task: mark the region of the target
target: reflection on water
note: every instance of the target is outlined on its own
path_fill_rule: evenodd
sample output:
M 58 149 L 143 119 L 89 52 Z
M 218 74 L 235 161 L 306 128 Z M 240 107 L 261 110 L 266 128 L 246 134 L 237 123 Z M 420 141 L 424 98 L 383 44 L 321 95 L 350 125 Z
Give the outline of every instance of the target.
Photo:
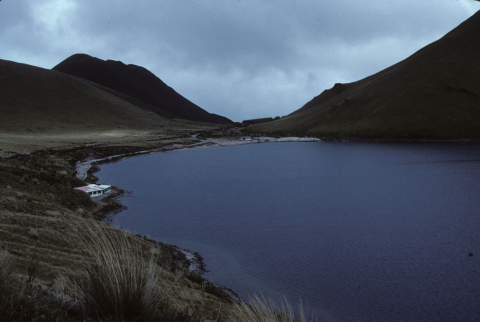
M 345 321 L 476 321 L 480 314 L 479 242 L 478 233 L 480 226 L 480 143 L 333 143 L 277 143 L 190 150 L 125 159 L 121 162 L 102 166 L 99 180 L 135 192 L 123 202 L 129 209 L 117 216 L 119 225 L 152 238 L 199 252 L 204 258 L 208 268 L 207 278 L 234 290 L 244 297 L 261 292 L 274 298 L 284 293 L 293 303 L 300 299 L 318 312 L 331 315 Z

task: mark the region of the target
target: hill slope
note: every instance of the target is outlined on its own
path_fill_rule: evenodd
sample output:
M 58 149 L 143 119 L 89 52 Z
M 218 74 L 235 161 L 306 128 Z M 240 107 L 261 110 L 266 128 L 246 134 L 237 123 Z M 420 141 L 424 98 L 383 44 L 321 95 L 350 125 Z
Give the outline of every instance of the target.
M 148 112 L 98 88 L 80 79 L 54 71 L 15 62 L 0 60 L 0 115 L 0 128 L 5 132 L 73 131 L 104 130 L 123 128 L 128 129 L 154 129 L 166 123 L 165 119 L 152 112 Z
M 191 102 L 179 94 L 174 90 L 145 68 L 134 65 L 126 65 L 122 62 L 109 60 L 105 61 L 85 54 L 75 54 L 54 67 L 53 70 L 85 79 L 98 84 L 100 88 L 143 108 L 163 116 L 180 118 L 194 121 L 216 123 L 232 123 L 226 118 L 209 113 Z
M 328 138 L 397 139 L 447 139 L 480 138 L 480 61 L 480 12 L 478 12 L 439 40 L 425 47 L 406 59 L 378 73 L 359 81 L 347 84 L 336 84 L 333 88 L 323 92 L 295 112 L 277 121 L 252 126 L 247 130 L 253 133 L 261 133 L 283 135 L 311 135 Z

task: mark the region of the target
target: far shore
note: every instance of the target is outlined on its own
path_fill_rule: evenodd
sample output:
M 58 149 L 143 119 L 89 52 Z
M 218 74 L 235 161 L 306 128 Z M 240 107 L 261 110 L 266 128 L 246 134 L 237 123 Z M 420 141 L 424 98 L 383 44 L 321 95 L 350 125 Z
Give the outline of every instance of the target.
M 93 163 L 98 162 L 105 163 L 117 161 L 126 157 L 130 157 L 151 154 L 197 148 L 232 146 L 243 145 L 257 143 L 286 142 L 316 142 L 321 141 L 320 139 L 311 137 L 286 137 L 278 138 L 261 136 L 263 137 L 253 137 L 249 140 L 243 140 L 236 138 L 209 138 L 191 143 L 174 143 L 158 148 L 130 153 L 121 154 L 95 159 L 93 158 L 77 163 L 75 169 L 77 172 L 77 177 L 82 180 L 86 179 L 88 171 L 91 167 Z M 196 139 L 198 134 L 196 134 L 191 137 Z
M 94 162 L 106 163 L 110 162 L 114 162 L 124 158 L 130 157 L 167 152 L 196 148 L 216 147 L 235 146 L 259 143 L 286 142 L 312 142 L 327 141 L 350 142 L 461 142 L 480 141 L 476 139 L 452 140 L 398 140 L 394 139 L 368 140 L 358 140 L 354 139 L 346 140 L 328 140 L 311 137 L 281 137 L 255 136 L 250 139 L 252 140 L 242 140 L 238 138 L 233 138 L 225 137 L 201 139 L 197 138 L 198 134 L 191 135 L 192 138 L 199 141 L 180 143 L 173 143 L 165 145 L 159 148 L 155 148 L 129 153 L 120 154 L 101 158 L 88 158 L 83 161 L 79 161 L 74 168 L 77 172 L 77 177 L 82 180 L 86 179 L 88 170 Z

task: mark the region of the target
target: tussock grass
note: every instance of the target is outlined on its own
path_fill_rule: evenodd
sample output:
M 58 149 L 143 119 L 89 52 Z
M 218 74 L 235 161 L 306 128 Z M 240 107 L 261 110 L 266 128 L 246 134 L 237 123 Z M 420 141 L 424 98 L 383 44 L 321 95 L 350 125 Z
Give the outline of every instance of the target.
M 81 304 L 87 316 L 94 318 L 108 318 L 120 321 L 134 321 L 153 320 L 156 315 L 165 308 L 165 289 L 161 288 L 153 253 L 150 260 L 145 260 L 141 245 L 125 233 L 119 233 L 103 227 L 99 224 L 91 224 L 83 227 L 84 232 L 78 234 L 91 262 L 84 263 L 85 277 L 76 280 L 79 289 L 78 293 Z
M 279 304 L 275 303 L 273 300 L 260 296 L 254 296 L 248 304 L 242 301 L 235 303 L 233 308 L 226 321 L 233 322 L 247 321 L 252 322 L 302 322 L 313 321 L 313 318 L 309 319 L 302 304 L 301 303 L 296 311 L 292 308 L 291 304 L 285 299 Z

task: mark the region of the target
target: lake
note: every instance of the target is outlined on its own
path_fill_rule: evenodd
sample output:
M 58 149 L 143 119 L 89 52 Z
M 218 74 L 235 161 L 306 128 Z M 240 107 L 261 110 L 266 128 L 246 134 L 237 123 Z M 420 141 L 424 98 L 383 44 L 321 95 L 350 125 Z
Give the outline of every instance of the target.
M 129 208 L 116 216 L 116 224 L 133 232 L 200 253 L 205 259 L 208 279 L 232 289 L 245 299 L 256 292 L 276 299 L 284 294 L 294 305 L 300 300 L 325 321 L 480 321 L 480 142 L 411 143 L 391 142 L 317 142 L 313 143 L 272 143 L 225 147 L 202 148 L 130 158 L 101 166 L 99 181 L 134 192 L 121 202 Z

